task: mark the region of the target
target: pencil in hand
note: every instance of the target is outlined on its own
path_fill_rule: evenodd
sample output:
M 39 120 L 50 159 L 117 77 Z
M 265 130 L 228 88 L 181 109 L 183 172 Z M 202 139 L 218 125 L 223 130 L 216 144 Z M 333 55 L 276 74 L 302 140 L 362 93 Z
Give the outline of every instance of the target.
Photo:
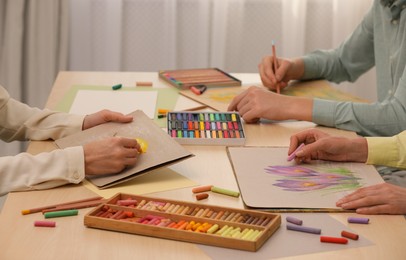
M 273 63 L 274 71 L 275 75 L 278 68 L 277 58 L 276 53 L 276 49 L 274 40 L 272 40 L 272 47 Z M 279 93 L 280 95 L 280 85 L 277 81 L 276 87 L 278 95 Z

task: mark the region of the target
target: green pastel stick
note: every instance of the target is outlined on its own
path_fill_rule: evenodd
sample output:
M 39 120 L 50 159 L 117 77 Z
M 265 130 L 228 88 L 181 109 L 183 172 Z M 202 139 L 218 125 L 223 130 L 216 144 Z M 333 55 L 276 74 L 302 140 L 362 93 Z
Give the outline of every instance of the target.
M 241 192 L 235 191 L 233 191 L 217 187 L 213 186 L 211 189 L 212 192 L 218 193 L 226 195 L 235 197 L 239 197 L 240 193 Z
M 71 216 L 78 215 L 78 210 L 76 209 L 72 209 L 74 210 L 63 210 L 59 211 L 49 212 L 44 213 L 44 217 L 47 218 L 63 217 L 67 216 Z
M 118 84 L 113 86 L 112 87 L 113 90 L 117 90 L 121 88 L 122 86 L 122 84 Z

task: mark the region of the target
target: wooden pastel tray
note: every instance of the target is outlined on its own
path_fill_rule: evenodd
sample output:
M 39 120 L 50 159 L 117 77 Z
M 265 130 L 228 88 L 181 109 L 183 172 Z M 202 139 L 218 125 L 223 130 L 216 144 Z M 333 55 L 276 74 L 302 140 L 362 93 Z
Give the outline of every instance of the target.
M 182 201 L 120 193 L 118 193 L 103 204 L 94 209 L 84 217 L 84 223 L 87 227 L 96 228 L 156 237 L 223 247 L 251 251 L 257 251 L 265 242 L 279 227 L 281 223 L 281 216 L 276 214 L 258 211 L 237 209 Z M 135 199 L 137 204 L 125 205 Z

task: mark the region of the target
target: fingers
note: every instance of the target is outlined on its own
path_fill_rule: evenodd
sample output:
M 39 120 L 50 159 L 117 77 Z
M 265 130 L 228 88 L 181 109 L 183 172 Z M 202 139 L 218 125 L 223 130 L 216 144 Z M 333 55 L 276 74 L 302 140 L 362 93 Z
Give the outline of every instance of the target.
M 87 115 L 84 119 L 82 129 L 86 129 L 108 122 L 112 122 L 127 123 L 132 121 L 134 117 L 127 115 L 125 115 L 121 113 L 108 110 L 102 110 L 98 112 L 93 114 Z
M 380 184 L 361 188 L 337 201 L 336 205 L 344 209 L 356 209 L 356 212 L 360 214 L 395 214 L 396 208 L 390 203 L 394 200 L 390 196 L 391 190 L 391 186 L 384 183 Z
M 244 100 L 246 96 L 252 87 L 253 88 L 255 87 L 253 86 L 248 89 L 244 91 L 235 97 L 234 98 L 230 103 L 227 110 L 230 111 L 239 111 L 238 109 L 238 105 L 240 104 L 242 100 Z
M 273 67 L 273 57 L 271 56 L 268 56 L 264 57 L 258 67 L 262 83 L 263 83 L 263 85 L 271 89 L 275 89 L 275 88 L 277 81 L 274 74 Z
M 125 115 L 121 113 L 108 110 L 103 110 L 101 111 L 104 122 L 119 122 L 124 123 L 131 122 L 133 119 L 133 117 L 128 115 Z
M 288 153 L 290 154 L 291 153 L 302 143 L 308 144 L 316 141 L 317 137 L 323 134 L 325 134 L 319 130 L 313 129 L 309 129 L 307 130 L 301 131 L 295 134 L 290 137 L 290 144 Z
M 84 145 L 85 167 L 85 171 L 86 175 L 110 174 L 119 172 L 129 166 L 132 166 L 136 164 L 141 151 L 140 146 L 135 139 L 120 137 L 112 137 L 101 140 L 88 143 Z

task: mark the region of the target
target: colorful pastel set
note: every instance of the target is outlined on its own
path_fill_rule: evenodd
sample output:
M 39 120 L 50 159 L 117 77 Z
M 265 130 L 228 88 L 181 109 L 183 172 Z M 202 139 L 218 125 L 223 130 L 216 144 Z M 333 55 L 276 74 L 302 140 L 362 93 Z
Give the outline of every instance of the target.
M 239 114 L 235 112 L 168 112 L 167 117 L 167 130 L 169 135 L 175 139 L 181 144 L 200 145 L 217 145 L 240 146 L 245 144 L 245 134 L 241 118 Z
M 241 86 L 241 81 L 227 73 L 217 68 L 205 68 L 203 69 L 196 69 L 174 70 L 167 70 L 159 71 L 159 77 L 170 84 L 178 88 L 183 89 L 187 89 L 192 86 L 201 85 L 205 85 L 206 87 L 219 86 Z
M 257 251 L 265 242 L 281 225 L 281 215 L 271 213 L 222 207 L 196 203 L 119 193 L 87 214 L 84 218 L 84 224 L 89 227 L 163 238 L 243 250 L 250 251 Z

